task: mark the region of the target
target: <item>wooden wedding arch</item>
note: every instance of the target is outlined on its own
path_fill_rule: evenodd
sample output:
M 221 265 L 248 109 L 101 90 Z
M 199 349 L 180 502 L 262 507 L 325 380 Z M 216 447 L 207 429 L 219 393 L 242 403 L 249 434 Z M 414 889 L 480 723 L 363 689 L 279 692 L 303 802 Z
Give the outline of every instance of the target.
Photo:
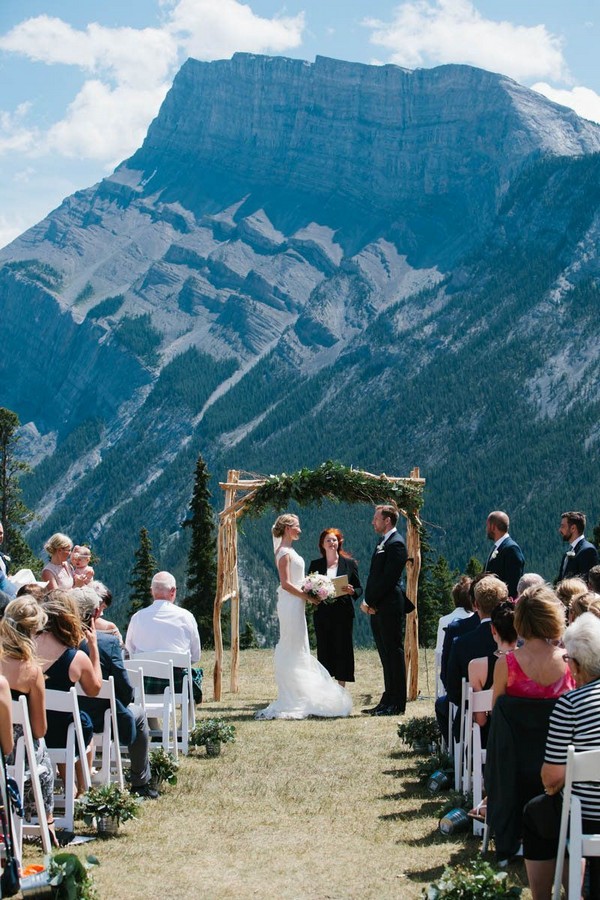
M 217 586 L 213 614 L 215 661 L 213 676 L 214 700 L 221 701 L 224 653 L 220 610 L 228 600 L 231 604 L 231 657 L 230 690 L 235 693 L 239 692 L 239 616 L 238 545 L 237 522 L 244 516 L 257 517 L 269 508 L 284 511 L 291 499 L 302 506 L 328 499 L 344 502 L 377 504 L 394 501 L 407 521 L 407 547 L 406 592 L 416 609 L 407 616 L 405 641 L 408 699 L 415 700 L 418 691 L 418 581 L 421 564 L 419 510 L 422 504 L 424 479 L 420 477 L 418 467 L 412 470 L 409 477 L 378 476 L 328 461 L 314 470 L 303 469 L 293 474 L 266 477 L 235 470 L 228 470 L 227 481 L 219 484 L 225 493 L 224 507 L 219 516 Z

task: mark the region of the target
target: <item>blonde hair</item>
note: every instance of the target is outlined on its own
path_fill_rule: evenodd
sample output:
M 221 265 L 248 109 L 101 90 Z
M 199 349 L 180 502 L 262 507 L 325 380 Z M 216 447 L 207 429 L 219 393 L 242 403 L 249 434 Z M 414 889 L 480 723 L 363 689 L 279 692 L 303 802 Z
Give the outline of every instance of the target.
M 43 606 L 48 618 L 45 630 L 50 633 L 61 643 L 72 648 L 77 648 L 81 642 L 84 636 L 83 626 L 77 602 L 70 591 L 58 589 L 48 593 Z
M 71 550 L 73 544 L 70 538 L 66 535 L 60 532 L 52 535 L 44 545 L 45 551 L 51 556 L 59 550 L 64 549 L 68 546 Z
M 588 587 L 582 579 L 577 577 L 573 577 L 561 581 L 556 588 L 556 593 L 560 601 L 569 609 L 574 598 L 588 592 Z
M 286 527 L 292 526 L 299 522 L 298 516 L 291 514 L 281 514 L 276 520 L 271 529 L 273 537 L 277 538 L 281 538 L 284 536 Z
M 47 622 L 47 614 L 35 598 L 29 595 L 24 595 L 11 601 L 5 608 L 4 616 L 0 622 L 0 644 L 3 654 L 13 659 L 31 661 L 37 657 L 36 646 L 33 639 L 34 635 L 43 630 Z
M 561 638 L 565 629 L 565 618 L 564 607 L 549 585 L 545 584 L 540 586 L 533 586 L 524 591 L 519 599 L 516 607 L 514 625 L 519 636 L 526 640 L 533 638 L 556 640 Z
M 600 595 L 593 592 L 586 592 L 577 595 L 573 598 L 569 607 L 569 611 L 570 621 L 573 622 L 587 611 L 600 619 Z

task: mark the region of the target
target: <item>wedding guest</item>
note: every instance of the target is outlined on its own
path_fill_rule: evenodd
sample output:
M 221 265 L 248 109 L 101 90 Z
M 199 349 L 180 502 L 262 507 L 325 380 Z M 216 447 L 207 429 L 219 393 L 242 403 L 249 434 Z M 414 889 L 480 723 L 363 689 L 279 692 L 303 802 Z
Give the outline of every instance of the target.
M 518 589 L 518 582 L 524 571 L 524 557 L 520 547 L 512 538 L 509 533 L 509 517 L 505 512 L 496 510 L 490 513 L 486 521 L 486 535 L 494 544 L 485 566 L 485 571 L 496 575 L 507 585 L 510 597 L 516 598 Z
M 38 603 L 42 603 L 44 600 L 48 592 L 47 587 L 44 587 L 36 582 L 23 585 L 17 590 L 17 597 L 25 596 L 30 596 L 37 600 Z
M 569 624 L 571 624 L 583 614 L 589 612 L 600 619 L 600 595 L 593 592 L 586 592 L 586 593 L 575 596 L 571 602 L 569 609 Z
M 435 651 L 441 653 L 443 648 L 445 633 L 448 626 L 453 622 L 459 621 L 473 616 L 474 614 L 470 589 L 471 583 L 471 579 L 464 574 L 460 579 L 452 588 L 451 593 L 455 608 L 451 612 L 441 616 L 438 622 L 438 626 Z
M 97 580 L 90 582 L 90 587 L 94 590 L 100 599 L 99 615 L 96 619 L 96 628 L 97 632 L 105 632 L 118 638 L 120 644 L 123 645 L 122 635 L 116 625 L 103 617 L 104 611 L 110 608 L 113 598 L 112 593 L 107 586 Z
M 554 591 L 547 585 L 531 587 L 524 592 L 516 606 L 514 623 L 517 633 L 524 641 L 523 645 L 499 659 L 496 663 L 493 682 L 494 704 L 500 695 L 541 699 L 555 699 L 574 687 L 574 681 L 570 671 L 563 658 L 563 652 L 559 644 L 565 628 L 564 610 Z
M 332 579 L 338 576 L 346 576 L 349 582 L 341 589 L 341 593 L 333 603 L 321 603 L 314 608 L 314 623 L 317 646 L 317 659 L 343 687 L 347 681 L 354 681 L 353 621 L 355 616 L 352 599 L 360 597 L 362 590 L 356 561 L 343 549 L 344 539 L 342 532 L 335 528 L 328 528 L 321 532 L 318 544 L 321 556 L 310 563 L 309 572 L 316 572 Z
M 372 525 L 380 540 L 373 554 L 361 609 L 370 616 L 371 629 L 378 651 L 383 671 L 384 691 L 378 704 L 366 713 L 377 716 L 404 715 L 406 703 L 406 675 L 404 649 L 405 596 L 401 584 L 401 579 L 407 560 L 406 544 L 396 528 L 399 513 L 395 505 L 380 505 L 375 508 Z
M 42 660 L 42 668 L 45 675 L 47 689 L 66 691 L 79 682 L 83 690 L 89 696 L 96 696 L 101 689 L 102 679 L 94 621 L 84 628 L 75 599 L 70 591 L 56 590 L 49 593 L 43 605 L 48 618 L 44 631 L 37 635 L 36 640 L 38 657 Z M 67 730 L 73 718 L 70 714 L 50 711 L 47 716 L 48 724 L 45 741 L 49 747 L 66 747 Z M 81 723 L 86 746 L 91 744 L 93 729 L 89 715 L 80 710 Z M 78 792 L 84 791 L 82 774 L 78 763 Z M 85 636 L 88 644 L 88 655 L 78 648 Z
M 545 579 L 540 575 L 536 573 L 524 573 L 519 580 L 517 587 L 517 600 L 523 592 L 528 588 L 537 585 L 545 584 Z
M 12 708 L 10 688 L 7 679 L 2 675 L 0 675 L 0 746 L 5 756 L 7 756 L 12 752 L 14 743 L 13 739 Z
M 470 686 L 476 691 L 488 690 L 492 687 L 495 667 L 497 660 L 515 649 L 517 640 L 517 634 L 514 626 L 515 606 L 511 601 L 503 601 L 494 608 L 491 614 L 491 632 L 497 646 L 496 650 L 486 656 L 470 660 L 468 667 L 468 678 Z M 476 723 L 483 728 L 487 723 L 487 713 L 475 713 L 474 718 Z
M 68 590 L 74 587 L 80 587 L 85 581 L 80 575 L 76 575 L 73 567 L 69 559 L 73 546 L 72 542 L 68 536 L 61 533 L 56 533 L 45 543 L 44 548 L 50 557 L 50 562 L 46 563 L 42 573 L 42 580 L 47 582 L 48 590 L 52 591 L 57 589 Z
M 568 611 L 573 600 L 576 596 L 584 594 L 588 592 L 588 588 L 584 580 L 580 578 L 574 577 L 565 579 L 558 583 L 555 590 L 559 599 L 567 611 Z
M 600 566 L 594 566 L 589 570 L 587 578 L 589 590 L 596 593 L 600 593 Z
M 58 846 L 54 829 L 54 769 L 44 742 L 47 726 L 45 703 L 45 684 L 34 641 L 35 635 L 45 627 L 47 620 L 46 613 L 34 597 L 23 595 L 10 602 L 0 623 L 0 669 L 8 681 L 12 698 L 16 700 L 21 695 L 26 696 L 38 773 L 49 831 L 54 843 Z M 27 821 L 37 812 L 31 781 L 27 776 L 25 783 L 24 808 Z M 15 725 L 13 729 L 15 743 L 23 734 L 22 725 Z M 6 763 L 12 765 L 15 761 L 11 753 Z
M 563 555 L 557 581 L 561 581 L 566 578 L 579 577 L 586 579 L 590 569 L 598 564 L 598 552 L 595 546 L 584 538 L 584 533 L 586 526 L 586 517 L 584 513 L 575 511 L 570 511 L 562 514 L 559 530 L 562 540 L 570 545 L 568 550 Z
M 77 545 L 73 547 L 71 555 L 71 561 L 74 571 L 74 576 L 79 576 L 79 583 L 81 587 L 88 584 L 94 579 L 94 570 L 89 563 L 91 559 L 91 552 L 90 548 L 84 545 Z
M 565 656 L 577 688 L 560 697 L 551 713 L 541 777 L 545 793 L 532 799 L 525 807 L 523 817 L 523 852 L 533 900 L 546 900 L 551 897 L 558 845 L 562 807 L 562 792 L 565 782 L 568 745 L 573 744 L 576 751 L 600 749 L 600 621 L 589 613 L 585 613 L 566 629 L 563 639 L 566 651 Z M 583 833 L 598 833 L 600 829 L 600 783 L 574 783 L 573 793 L 581 801 Z M 590 858 L 590 883 L 588 897 L 593 898 L 600 897 L 600 858 Z

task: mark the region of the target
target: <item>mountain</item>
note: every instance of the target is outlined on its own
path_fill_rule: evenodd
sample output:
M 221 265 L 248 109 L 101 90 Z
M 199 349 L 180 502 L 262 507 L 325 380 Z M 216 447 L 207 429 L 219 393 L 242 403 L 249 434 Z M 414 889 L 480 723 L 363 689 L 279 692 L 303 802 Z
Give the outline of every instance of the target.
M 101 558 L 97 572 L 116 589 L 124 612 L 129 572 L 140 526 L 148 527 L 160 562 L 182 576 L 187 548 L 181 526 L 191 494 L 194 461 L 201 451 L 213 475 L 215 506 L 223 503 L 217 483 L 231 467 L 268 474 L 334 458 L 372 471 L 405 476 L 417 464 L 427 481 L 425 516 L 435 548 L 461 569 L 471 555 L 487 556 L 484 519 L 492 508 L 506 508 L 529 568 L 553 577 L 562 551 L 555 531 L 563 508 L 584 508 L 594 523 L 600 515 L 596 478 L 599 437 L 598 338 L 600 195 L 600 128 L 507 78 L 463 65 L 411 71 L 392 66 L 369 66 L 317 57 L 315 63 L 237 53 L 231 60 L 206 63 L 190 60 L 181 68 L 141 148 L 101 183 L 67 198 L 56 211 L 0 252 L 1 333 L 0 404 L 18 411 L 34 473 L 24 481 L 25 497 L 40 517 L 29 537 L 36 550 L 55 529 L 92 544 Z M 274 602 L 267 520 L 246 525 L 240 544 L 245 613 L 271 639 Z M 371 543 L 369 511 L 326 508 L 305 513 L 306 560 L 322 525 L 336 521 L 365 569 Z

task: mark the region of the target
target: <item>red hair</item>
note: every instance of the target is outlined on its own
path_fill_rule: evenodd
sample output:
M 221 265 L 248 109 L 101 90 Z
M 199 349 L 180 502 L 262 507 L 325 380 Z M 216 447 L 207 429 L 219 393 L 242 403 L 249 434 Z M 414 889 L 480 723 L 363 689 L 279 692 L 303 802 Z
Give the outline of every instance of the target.
M 333 528 L 328 528 L 323 530 L 319 538 L 318 546 L 322 556 L 325 558 L 326 554 L 323 546 L 326 535 L 331 534 L 335 535 L 338 540 L 338 554 L 343 557 L 350 558 L 350 554 L 343 550 L 344 538 L 343 534 L 339 529 Z

